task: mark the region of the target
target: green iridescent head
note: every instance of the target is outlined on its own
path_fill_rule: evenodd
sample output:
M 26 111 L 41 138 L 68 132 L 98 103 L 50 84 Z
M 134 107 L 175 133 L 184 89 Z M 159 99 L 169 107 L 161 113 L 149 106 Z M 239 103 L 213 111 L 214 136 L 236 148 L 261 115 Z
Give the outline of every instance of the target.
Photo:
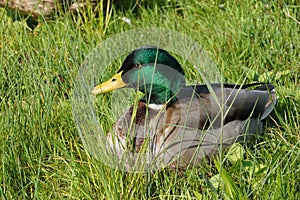
M 176 94 L 185 84 L 184 71 L 178 61 L 165 50 L 154 47 L 143 47 L 133 51 L 127 56 L 118 72 L 109 80 L 102 84 L 95 87 L 92 92 L 93 94 L 106 93 L 118 88 L 127 87 L 134 88 L 144 93 L 146 100 L 150 103 L 162 104 L 168 101 L 172 102 L 176 101 Z

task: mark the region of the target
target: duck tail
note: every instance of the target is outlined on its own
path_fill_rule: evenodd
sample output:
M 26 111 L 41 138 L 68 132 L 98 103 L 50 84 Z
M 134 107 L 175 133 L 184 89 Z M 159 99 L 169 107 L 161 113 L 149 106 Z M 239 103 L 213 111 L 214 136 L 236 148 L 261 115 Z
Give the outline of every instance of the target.
M 269 98 L 265 105 L 265 108 L 262 114 L 261 115 L 261 120 L 264 120 L 272 111 L 278 100 L 278 96 L 277 98 L 276 93 L 275 86 L 273 84 L 268 84 L 268 83 L 261 85 L 255 88 L 255 90 L 269 91 Z

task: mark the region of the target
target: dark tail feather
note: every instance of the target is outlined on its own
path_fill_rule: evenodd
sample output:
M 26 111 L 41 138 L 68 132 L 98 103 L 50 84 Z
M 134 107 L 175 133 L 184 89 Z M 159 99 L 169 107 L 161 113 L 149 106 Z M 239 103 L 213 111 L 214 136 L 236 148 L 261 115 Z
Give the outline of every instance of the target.
M 270 91 L 271 92 L 274 88 L 275 90 L 275 86 L 273 84 L 265 83 L 260 83 L 260 86 L 256 87 L 255 90 Z
M 274 89 L 276 87 L 272 84 L 268 83 L 258 82 L 258 83 L 242 84 L 243 85 L 238 84 L 234 84 L 226 83 L 222 84 L 224 85 L 224 87 L 236 89 L 246 89 L 254 86 L 258 86 L 254 89 L 257 90 L 261 90 L 265 91 Z M 222 85 L 220 84 L 210 84 L 213 86 L 218 85 Z

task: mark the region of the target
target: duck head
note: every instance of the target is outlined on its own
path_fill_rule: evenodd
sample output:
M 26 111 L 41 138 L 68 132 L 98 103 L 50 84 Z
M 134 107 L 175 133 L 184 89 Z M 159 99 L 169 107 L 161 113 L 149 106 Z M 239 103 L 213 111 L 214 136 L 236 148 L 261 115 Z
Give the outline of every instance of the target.
M 185 78 L 183 69 L 177 60 L 166 51 L 156 47 L 142 47 L 131 52 L 124 61 L 121 67 L 114 76 L 107 81 L 93 88 L 92 94 L 103 94 L 123 87 L 134 88 L 144 93 L 145 95 L 145 100 L 150 103 L 161 104 L 168 102 L 169 103 L 176 102 L 176 94 L 181 88 L 185 86 Z

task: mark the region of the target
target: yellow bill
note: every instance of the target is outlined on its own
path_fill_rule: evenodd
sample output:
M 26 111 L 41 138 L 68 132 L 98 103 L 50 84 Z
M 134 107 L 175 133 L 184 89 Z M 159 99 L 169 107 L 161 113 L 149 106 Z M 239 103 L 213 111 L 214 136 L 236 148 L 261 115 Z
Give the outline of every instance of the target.
M 122 74 L 122 71 L 117 74 L 115 74 L 112 78 L 105 82 L 99 85 L 95 86 L 91 92 L 93 94 L 102 94 L 110 92 L 117 89 L 125 87 L 127 84 L 123 82 L 121 74 Z

